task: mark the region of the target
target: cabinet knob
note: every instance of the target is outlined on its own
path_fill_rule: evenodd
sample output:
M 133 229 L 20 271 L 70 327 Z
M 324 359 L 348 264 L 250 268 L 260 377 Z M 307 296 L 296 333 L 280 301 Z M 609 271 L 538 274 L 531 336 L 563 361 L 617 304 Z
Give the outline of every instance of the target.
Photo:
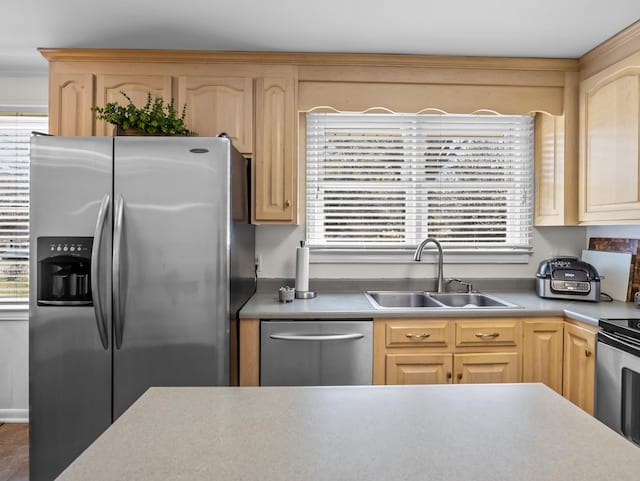
M 585 350 L 585 355 L 586 357 L 590 357 L 592 355 L 592 351 L 588 348 L 586 349 Z
M 447 372 L 446 377 L 448 378 L 446 379 L 451 379 L 452 377 L 452 372 Z
M 291 201 L 289 200 L 285 200 L 284 205 L 285 208 L 289 208 L 291 205 Z
M 425 339 L 429 337 L 430 337 L 430 333 L 426 333 L 418 334 L 407 333 L 406 336 L 407 338 L 412 339 Z
M 463 375 L 462 373 L 458 373 L 457 375 L 457 379 L 460 380 L 462 379 Z

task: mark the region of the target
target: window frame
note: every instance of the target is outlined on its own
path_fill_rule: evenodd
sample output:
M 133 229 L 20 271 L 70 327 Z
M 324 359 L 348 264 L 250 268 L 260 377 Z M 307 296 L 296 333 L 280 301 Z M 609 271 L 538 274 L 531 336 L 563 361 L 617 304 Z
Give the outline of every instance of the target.
M 12 298 L 6 297 L 0 297 L 0 320 L 21 320 L 28 317 L 29 298 L 30 253 L 29 240 L 27 240 L 26 270 L 27 280 L 27 292 L 26 297 L 16 297 Z M 6 105 L 4 108 L 0 108 L 0 116 L 15 118 L 17 130 L 21 128 L 18 119 L 23 118 L 44 120 L 46 126 L 40 125 L 43 123 L 39 121 L 37 126 L 40 131 L 48 132 L 48 115 L 45 108 L 27 107 L 23 107 L 9 110 Z M 29 203 L 27 200 L 27 223 L 29 223 Z M 27 238 L 29 238 L 29 227 L 27 227 Z M 24 126 L 24 122 L 22 128 L 26 127 L 29 130 L 34 130 Z M 29 162 L 27 153 L 27 163 Z M 26 195 L 29 196 L 28 190 Z M 29 185 L 29 180 L 26 184 Z

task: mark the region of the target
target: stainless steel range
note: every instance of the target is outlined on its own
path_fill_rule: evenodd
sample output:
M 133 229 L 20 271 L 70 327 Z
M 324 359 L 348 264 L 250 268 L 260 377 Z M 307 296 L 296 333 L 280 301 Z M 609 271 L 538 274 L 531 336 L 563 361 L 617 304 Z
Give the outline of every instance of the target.
M 596 361 L 596 374 L 595 417 L 636 444 L 640 446 L 640 319 L 600 319 L 599 324 L 601 330 L 598 334 Z

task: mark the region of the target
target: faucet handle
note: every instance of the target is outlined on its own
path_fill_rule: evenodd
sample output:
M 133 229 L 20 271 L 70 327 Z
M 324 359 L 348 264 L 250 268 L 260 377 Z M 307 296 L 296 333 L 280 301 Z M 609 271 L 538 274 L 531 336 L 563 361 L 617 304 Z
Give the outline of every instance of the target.
M 464 286 L 466 290 L 467 293 L 472 293 L 473 291 L 473 287 L 472 283 L 464 281 L 460 279 L 456 278 L 448 278 L 446 282 L 447 286 L 452 282 L 456 282 Z

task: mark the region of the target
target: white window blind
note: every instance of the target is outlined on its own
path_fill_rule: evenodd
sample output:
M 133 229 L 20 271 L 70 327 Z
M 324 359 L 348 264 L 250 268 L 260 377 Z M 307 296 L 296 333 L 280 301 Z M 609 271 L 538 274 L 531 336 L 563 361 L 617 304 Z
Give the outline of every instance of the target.
M 28 300 L 28 272 L 29 234 L 29 144 L 32 131 L 47 132 L 48 126 L 47 116 L 0 115 L 0 304 L 26 304 Z
M 327 113 L 309 113 L 307 117 L 307 243 L 313 247 L 347 249 L 362 248 L 381 249 L 414 248 L 426 237 L 435 237 L 450 250 L 485 252 L 528 252 L 531 247 L 533 188 L 533 116 Z

